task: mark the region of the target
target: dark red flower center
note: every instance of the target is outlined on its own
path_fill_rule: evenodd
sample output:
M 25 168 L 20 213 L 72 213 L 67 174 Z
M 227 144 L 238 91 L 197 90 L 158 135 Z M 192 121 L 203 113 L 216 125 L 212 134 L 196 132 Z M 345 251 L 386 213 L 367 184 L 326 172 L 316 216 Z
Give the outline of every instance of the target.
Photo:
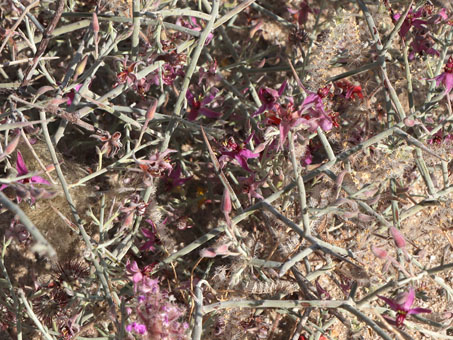
M 450 57 L 444 69 L 445 72 L 448 73 L 453 73 L 453 57 Z
M 275 100 L 275 99 L 272 95 L 272 94 L 265 90 L 264 90 L 262 94 L 264 101 L 269 104 L 273 103 Z
M 398 310 L 397 312 L 396 323 L 398 327 L 400 327 L 402 326 L 407 315 L 407 312 L 402 310 Z

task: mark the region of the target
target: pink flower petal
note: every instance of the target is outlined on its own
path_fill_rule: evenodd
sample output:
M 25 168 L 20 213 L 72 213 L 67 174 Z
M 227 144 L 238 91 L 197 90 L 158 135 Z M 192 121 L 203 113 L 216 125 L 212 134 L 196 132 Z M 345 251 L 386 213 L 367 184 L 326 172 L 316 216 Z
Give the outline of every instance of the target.
M 20 151 L 17 151 L 16 170 L 17 168 L 18 173 L 20 176 L 28 174 L 28 170 L 25 163 L 22 155 Z
M 411 287 L 408 292 L 406 296 L 406 298 L 404 304 L 402 305 L 402 309 L 405 311 L 409 311 L 414 301 L 415 297 L 415 289 L 412 287 Z
M 45 179 L 39 176 L 34 176 L 30 178 L 30 182 L 35 183 L 41 184 L 45 184 L 50 185 L 50 182 L 49 182 Z

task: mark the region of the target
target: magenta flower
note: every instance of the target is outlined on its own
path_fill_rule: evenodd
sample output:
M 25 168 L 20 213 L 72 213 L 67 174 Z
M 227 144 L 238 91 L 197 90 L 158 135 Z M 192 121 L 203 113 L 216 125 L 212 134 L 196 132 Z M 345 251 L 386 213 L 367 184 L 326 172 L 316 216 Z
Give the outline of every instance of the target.
M 433 137 L 433 138 L 427 140 L 427 143 L 430 144 L 435 144 L 439 145 L 443 143 L 443 142 L 447 142 L 448 143 L 453 141 L 453 135 L 452 133 L 448 134 L 444 134 L 444 130 L 440 130 L 434 134 Z M 432 130 L 429 128 L 428 126 L 428 130 Z
M 201 32 L 203 29 L 203 27 L 197 22 L 196 18 L 192 17 L 190 17 L 189 21 L 183 20 L 185 19 L 179 18 L 177 19 L 176 24 L 181 26 L 189 28 L 195 31 Z M 208 45 L 210 43 L 214 36 L 213 33 L 209 33 L 205 42 L 205 45 Z
M 126 56 L 122 61 L 123 71 L 119 72 L 117 75 L 117 81 L 114 85 L 114 87 L 116 87 L 121 84 L 126 84 L 130 86 L 131 86 L 136 82 L 137 78 L 135 74 L 134 73 L 135 67 L 137 66 L 137 62 L 133 62 L 128 65 L 128 56 Z
M 89 136 L 99 140 L 104 143 L 101 148 L 101 154 L 103 155 L 105 154 L 107 158 L 112 158 L 119 152 L 123 145 L 122 146 L 121 139 L 121 132 L 117 131 L 111 135 L 108 131 L 104 131 L 98 135 L 96 134 Z
M 142 335 L 146 334 L 147 332 L 146 326 L 143 324 L 141 324 L 134 322 L 126 326 L 126 331 L 129 332 L 135 331 L 135 333 Z
M 435 56 L 440 56 L 440 54 L 437 50 L 432 47 L 433 46 L 433 42 L 432 38 L 428 35 L 425 35 L 417 34 L 414 39 L 411 43 L 410 45 L 412 49 L 411 53 L 409 55 L 409 60 L 413 60 L 414 59 L 416 54 L 422 55 L 423 53 Z
M 311 92 L 307 92 L 307 96 L 300 107 L 296 109 L 292 97 L 286 97 L 287 102 L 282 105 L 273 103 L 273 109 L 266 113 L 266 118 L 265 123 L 268 125 L 277 125 L 280 131 L 279 138 L 278 149 L 282 148 L 286 140 L 288 134 L 291 129 L 303 124 L 311 131 L 316 131 L 319 125 L 325 132 L 331 129 L 333 125 L 332 120 L 324 109 L 322 98 L 319 94 Z
M 70 92 L 66 95 L 67 99 L 66 103 L 68 107 L 69 106 L 71 105 L 75 97 L 75 94 L 79 91 L 83 84 L 77 84 L 74 88 L 70 90 Z
M 444 95 L 449 94 L 451 90 L 453 87 L 453 56 L 450 56 L 444 69 L 444 72 L 438 76 L 433 79 L 436 80 L 436 84 L 438 87 L 441 82 L 444 85 L 445 89 Z
M 282 95 L 286 87 L 287 83 L 285 80 L 280 87 L 278 91 L 273 89 L 267 88 L 261 88 L 258 93 L 258 97 L 259 97 L 262 103 L 262 106 L 251 116 L 255 116 L 262 113 L 267 110 L 272 110 L 279 106 L 277 102 Z
M 181 167 L 178 163 L 171 171 L 169 175 L 164 179 L 165 183 L 165 185 L 168 191 L 172 191 L 175 188 L 177 188 L 181 186 L 186 182 L 190 180 L 193 176 L 186 177 L 182 178 L 182 172 Z
M 20 151 L 17 151 L 16 169 L 18 174 L 18 177 L 27 175 L 29 172 L 25 163 L 22 155 Z M 16 182 L 18 182 L 24 184 L 26 184 L 33 183 L 51 185 L 48 181 L 43 178 L 39 176 L 32 176 L 32 177 L 24 179 L 22 179 Z M 8 184 L 4 184 L 0 186 L 0 191 L 4 190 L 5 188 L 9 186 Z M 17 201 L 20 202 L 22 198 L 19 196 L 17 196 Z M 32 203 L 34 202 L 34 198 L 32 197 L 31 196 Z
M 209 64 L 209 68 L 205 71 L 206 70 L 202 67 L 201 66 L 198 73 L 199 75 L 198 85 L 202 85 L 201 84 L 204 80 L 206 84 L 209 87 L 213 86 L 215 83 L 221 80 L 221 78 L 217 71 L 217 62 L 215 59 L 213 62 Z
M 268 116 L 265 122 L 270 125 L 278 125 L 279 131 L 280 131 L 278 149 L 282 148 L 286 140 L 288 134 L 291 128 L 299 126 L 302 123 L 306 121 L 306 119 L 301 117 L 301 113 L 295 109 L 292 97 L 287 97 L 288 101 L 285 105 L 281 105 L 277 106 L 275 110 L 271 111 L 267 116 Z
M 152 270 L 154 268 L 154 264 L 147 265 L 142 269 L 140 269 L 136 261 L 131 262 L 128 258 L 126 265 L 126 272 L 129 279 L 133 282 L 134 288 L 134 292 L 139 292 L 143 293 L 154 292 L 157 290 L 159 290 L 158 281 L 157 279 L 151 279 L 148 275 Z
M 127 274 L 134 284 L 135 285 L 141 281 L 142 281 L 143 277 L 143 275 L 136 261 L 130 262 L 128 259 L 126 266 L 126 270 Z
M 423 25 L 426 25 L 427 22 L 418 18 L 423 16 L 424 10 L 423 12 L 423 8 L 414 13 L 412 9 L 411 8 L 409 12 L 403 23 L 399 32 L 399 34 L 403 39 L 409 31 L 412 26 L 423 29 Z M 400 13 L 396 13 L 393 17 L 394 20 L 397 21 L 400 19 L 401 15 Z
M 129 317 L 132 322 L 126 327 L 126 331 L 142 335 L 146 335 L 146 339 L 176 340 L 177 339 L 182 340 L 187 339 L 188 324 L 180 321 L 184 314 L 184 310 L 178 306 L 172 301 L 172 297 L 165 291 L 160 289 L 159 282 L 157 279 L 151 279 L 147 274 L 151 269 L 149 264 L 141 271 L 135 262 L 131 263 L 128 261 L 126 268 L 129 276 L 133 274 L 132 279 L 134 286 L 134 298 L 131 302 L 131 307 L 128 307 L 128 313 Z
M 155 251 L 155 247 L 156 239 L 155 232 L 147 228 L 142 228 L 141 230 L 143 235 L 147 238 L 147 241 L 138 249 L 141 251 L 149 251 L 153 252 Z
M 250 202 L 251 204 L 251 201 L 252 197 L 261 200 L 265 199 L 264 198 L 257 190 L 263 185 L 267 177 L 267 176 L 263 179 L 259 181 L 256 180 L 256 178 L 255 174 L 252 174 L 248 177 L 240 177 L 239 180 L 242 185 L 242 192 L 248 196 Z
M 162 65 L 162 80 L 163 84 L 168 85 L 172 85 L 176 78 L 180 76 L 183 77 L 185 73 L 184 72 L 183 65 L 181 60 L 184 60 L 182 56 L 171 58 L 175 61 L 172 63 L 168 62 Z M 150 83 L 159 86 L 161 78 L 158 71 L 156 70 L 146 77 L 146 80 Z M 164 60 L 159 57 L 154 60 Z
M 170 160 L 168 155 L 177 151 L 172 149 L 168 149 L 163 152 L 157 152 L 150 156 L 148 160 L 139 160 L 132 156 L 144 174 L 145 178 L 144 183 L 147 185 L 151 185 L 153 177 L 161 177 L 165 172 L 170 173 L 173 168 L 170 162 Z
M 447 21 L 448 20 L 448 16 L 446 8 L 442 8 L 441 11 L 430 20 L 430 24 L 432 21 L 432 23 L 437 24 L 443 21 Z
M 306 0 L 305 0 L 300 3 L 300 7 L 299 10 L 295 10 L 290 8 L 288 8 L 288 10 L 294 17 L 297 21 L 299 25 L 302 25 L 306 23 L 308 19 L 308 14 L 310 13 L 314 14 L 313 13 L 317 14 L 318 12 L 311 9 Z
M 216 95 L 218 91 L 215 87 L 210 92 L 204 99 L 198 98 L 196 99 L 192 93 L 188 89 L 186 96 L 189 105 L 189 109 L 188 120 L 192 121 L 196 119 L 199 114 L 205 115 L 206 117 L 213 118 L 219 118 L 222 114 L 207 108 L 206 105 L 210 103 L 214 100 Z
M 415 308 L 411 308 L 415 298 L 415 289 L 411 287 L 407 293 L 403 296 L 401 304 L 398 300 L 393 300 L 386 297 L 377 296 L 384 301 L 389 305 L 391 309 L 397 312 L 397 316 L 395 321 L 390 320 L 391 323 L 395 323 L 398 328 L 402 326 L 407 315 L 425 313 L 431 313 L 431 310 L 429 309 L 417 307 Z
M 346 80 L 340 80 L 335 83 L 335 87 L 339 89 L 341 89 L 341 95 L 345 97 L 345 99 L 350 99 L 355 100 L 356 98 L 363 99 L 364 97 L 361 86 L 359 85 L 355 85 L 350 82 Z M 318 89 L 318 93 L 322 99 L 323 96 L 321 94 L 322 92 L 322 88 L 320 92 Z
M 313 160 L 313 156 L 311 152 L 310 147 L 307 145 L 305 152 L 301 160 L 302 165 L 305 166 L 312 164 Z
M 306 115 L 306 118 L 301 121 L 301 123 L 307 125 L 311 131 L 315 131 L 319 125 L 323 131 L 327 131 L 331 130 L 333 125 L 332 120 L 327 113 L 324 108 L 324 104 L 321 97 L 317 93 L 309 92 L 307 96 L 302 104 L 300 109 L 301 115 Z
M 242 145 L 236 144 L 233 137 L 230 137 L 225 145 L 220 150 L 221 155 L 219 161 L 223 167 L 226 161 L 235 159 L 241 167 L 247 171 L 251 172 L 246 161 L 251 158 L 255 158 L 259 157 L 259 153 L 255 153 L 250 150 L 246 149 L 245 147 L 253 136 L 253 134 L 251 134 Z

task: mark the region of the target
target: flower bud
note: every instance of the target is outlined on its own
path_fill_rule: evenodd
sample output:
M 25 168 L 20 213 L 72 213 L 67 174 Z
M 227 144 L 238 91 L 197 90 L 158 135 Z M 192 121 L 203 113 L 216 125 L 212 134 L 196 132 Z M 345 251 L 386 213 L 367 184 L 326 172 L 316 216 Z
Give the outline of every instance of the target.
M 384 260 L 385 259 L 386 259 L 388 255 L 386 251 L 385 250 L 378 247 L 373 246 L 372 245 L 371 250 L 375 256 L 380 258 Z
M 225 187 L 222 199 L 221 210 L 224 214 L 229 214 L 232 210 L 232 205 L 229 190 L 226 188 Z
M 402 234 L 397 228 L 393 227 L 391 227 L 390 230 L 390 232 L 395 242 L 396 246 L 400 249 L 401 249 L 405 248 L 406 244 L 406 242 L 403 235 Z
M 97 15 L 94 11 L 93 13 L 92 19 L 92 23 L 93 31 L 96 33 L 100 32 L 99 31 L 99 23 Z

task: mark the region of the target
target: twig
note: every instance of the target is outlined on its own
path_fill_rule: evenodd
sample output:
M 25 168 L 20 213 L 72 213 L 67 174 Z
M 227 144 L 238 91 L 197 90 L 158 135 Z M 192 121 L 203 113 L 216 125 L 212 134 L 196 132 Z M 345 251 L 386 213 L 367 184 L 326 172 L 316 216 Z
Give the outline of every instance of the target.
M 3 247 L 0 260 L 0 268 L 7 283 L 10 296 L 14 302 L 14 305 L 16 318 L 17 340 L 22 340 L 22 316 L 20 315 L 21 311 L 21 305 L 17 296 L 15 292 L 7 270 L 5 266 L 4 261 L 5 254 L 7 247 L 11 240 L 11 239 L 7 241 L 3 240 Z
M 304 249 L 295 255 L 285 262 L 283 264 L 280 269 L 279 273 L 279 277 L 283 277 L 286 273 L 289 270 L 296 264 L 309 255 L 318 247 L 312 245 L 312 246 L 309 247 Z
M 335 309 L 345 305 L 350 305 L 353 301 L 345 300 L 238 300 L 234 301 L 225 301 L 203 306 L 203 314 L 205 314 L 223 309 L 234 308 L 278 308 L 282 309 L 303 308 L 311 307 L 322 308 L 331 308 Z
M 235 209 L 242 210 L 241 204 L 229 182 L 222 170 L 216 156 L 215 156 L 205 132 L 204 131 L 203 127 L 201 127 L 201 130 L 203 138 L 208 149 L 211 160 L 218 175 L 221 181 L 224 186 L 229 192 L 233 205 Z
M 194 299 L 195 303 L 195 319 L 194 326 L 192 332 L 192 340 L 201 340 L 202 330 L 203 308 L 203 295 L 201 287 L 204 284 L 210 285 L 209 284 L 206 280 L 200 280 L 197 284 L 195 290 L 195 295 Z
M 385 43 L 382 48 L 382 52 L 381 53 L 385 54 L 396 36 L 398 33 L 411 9 L 413 4 L 413 0 L 411 0 L 407 7 L 403 13 L 398 20 L 396 24 L 391 32 L 388 37 L 386 42 Z
M 13 26 L 11 28 L 7 34 L 6 37 L 2 38 L 5 39 L 0 47 L 0 53 L 1 53 L 3 49 L 8 42 L 11 37 L 24 18 L 30 10 L 39 4 L 40 0 L 36 0 L 33 2 L 25 8 L 20 16 Z
M 24 78 L 22 82 L 22 86 L 27 86 L 40 60 L 44 53 L 47 48 L 52 33 L 59 21 L 65 5 L 65 0 L 58 0 L 56 9 L 53 17 L 51 22 L 46 28 L 43 35 L 44 39 L 40 42 L 37 50 L 34 57 L 32 65 L 28 67 L 24 74 Z
M 20 288 L 18 292 L 19 293 L 19 297 L 26 309 L 27 313 L 30 318 L 35 324 L 45 339 L 50 340 L 56 340 L 53 336 L 49 334 L 48 330 L 44 327 L 36 315 L 33 311 L 29 303 L 24 291 Z
M 182 106 L 183 102 L 186 97 L 186 93 L 200 56 L 201 52 L 204 47 L 205 42 L 207 38 L 213 27 L 216 18 L 218 14 L 219 6 L 219 0 L 213 0 L 213 5 L 211 13 L 211 17 L 202 33 L 200 37 L 196 48 L 192 55 L 191 60 L 186 72 L 184 79 L 173 113 L 174 116 L 179 116 Z M 164 140 L 160 148 L 161 152 L 167 150 L 170 140 L 171 136 L 176 128 L 178 124 L 176 120 L 171 120 L 165 132 Z
M 238 14 L 249 6 L 253 4 L 257 0 L 245 0 L 245 1 L 236 6 L 236 7 L 225 14 L 220 18 L 216 21 L 213 27 L 215 29 L 219 27 L 229 20 L 234 16 Z
M 310 235 L 306 235 L 302 229 L 296 224 L 283 215 L 278 212 L 275 208 L 265 201 L 261 201 L 261 205 L 265 208 L 280 220 L 291 228 L 303 238 L 305 238 L 309 242 L 315 246 L 319 247 L 324 251 L 342 259 L 343 260 L 347 260 L 342 256 L 347 256 L 351 255 L 350 251 L 344 249 L 330 244 L 315 237 Z
M 384 85 L 388 91 L 389 96 L 396 107 L 398 115 L 401 121 L 406 117 L 404 110 L 394 89 L 388 78 L 385 59 L 385 51 L 380 39 L 378 30 L 375 24 L 372 16 L 364 2 L 361 0 L 357 0 L 357 2 L 364 15 L 367 25 L 376 45 L 376 48 L 379 54 L 378 57 L 378 61 L 381 67 L 381 80 Z
M 139 0 L 133 0 L 133 30 L 132 37 L 131 52 L 133 60 L 137 60 L 139 49 L 139 41 L 140 25 L 141 17 L 140 13 L 141 1 Z
M 293 135 L 291 131 L 289 131 L 288 136 L 290 153 L 291 155 L 291 160 L 299 194 L 299 200 L 300 208 L 302 216 L 302 220 L 304 228 L 304 234 L 308 236 L 311 235 L 310 221 L 308 213 L 308 209 L 304 182 L 300 173 L 296 158 L 296 155 L 294 143 L 294 139 Z
M 349 312 L 357 317 L 368 325 L 382 338 L 386 340 L 392 340 L 392 338 L 381 328 L 371 319 L 357 309 L 350 305 L 343 305 L 339 307 Z

